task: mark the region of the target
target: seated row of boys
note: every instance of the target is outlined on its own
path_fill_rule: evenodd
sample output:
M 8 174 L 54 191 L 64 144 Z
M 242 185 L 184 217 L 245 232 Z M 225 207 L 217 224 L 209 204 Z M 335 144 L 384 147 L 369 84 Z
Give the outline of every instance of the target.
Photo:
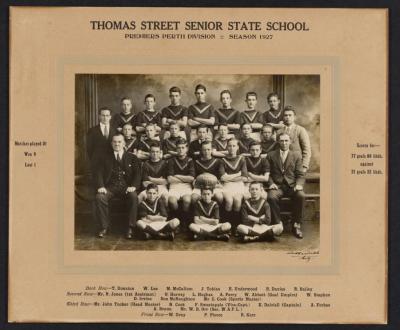
M 242 236 L 244 242 L 263 239 L 271 239 L 282 232 L 283 228 L 280 216 L 279 200 L 283 196 L 291 197 L 293 206 L 293 233 L 298 238 L 303 238 L 300 226 L 303 215 L 304 203 L 303 185 L 305 172 L 303 170 L 302 156 L 297 152 L 289 150 L 290 136 L 283 132 L 278 138 L 278 148 L 268 153 L 266 158 L 261 156 L 262 150 L 260 142 L 254 141 L 249 144 L 247 157 L 239 153 L 239 141 L 234 137 L 227 140 L 226 149 L 221 158 L 214 157 L 213 153 L 218 152 L 209 140 L 202 141 L 198 155 L 193 152 L 194 158 L 188 157 L 188 144 L 186 139 L 180 138 L 175 142 L 174 154 L 167 160 L 163 159 L 163 153 L 159 141 L 149 141 L 149 159 L 143 163 L 131 152 L 126 149 L 125 140 L 122 134 L 113 135 L 111 146 L 113 150 L 102 159 L 96 169 L 96 217 L 102 227 L 99 236 L 104 238 L 109 226 L 108 207 L 110 199 L 116 196 L 127 198 L 129 219 L 127 237 L 131 239 L 133 226 L 142 231 L 145 238 L 157 237 L 174 239 L 174 232 L 181 222 L 177 219 L 168 220 L 168 214 L 178 209 L 180 200 L 182 204 L 182 212 L 188 213 L 194 205 L 194 218 L 189 220 L 194 239 L 203 238 L 229 239 L 230 223 L 219 223 L 219 205 L 225 204 L 225 211 L 241 212 L 241 223 L 235 231 Z M 200 185 L 199 178 L 205 172 L 217 179 L 216 185 Z M 139 221 L 135 210 L 139 202 Z M 142 184 L 145 190 L 138 194 Z M 227 126 L 220 125 L 220 129 Z

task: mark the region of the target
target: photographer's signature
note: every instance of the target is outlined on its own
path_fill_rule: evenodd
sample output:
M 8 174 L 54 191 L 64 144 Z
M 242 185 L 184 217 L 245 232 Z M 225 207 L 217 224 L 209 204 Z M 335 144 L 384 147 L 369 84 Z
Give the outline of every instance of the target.
M 293 251 L 287 252 L 291 257 L 298 258 L 304 260 L 308 262 L 313 258 L 319 256 L 319 250 L 315 250 L 317 251 Z

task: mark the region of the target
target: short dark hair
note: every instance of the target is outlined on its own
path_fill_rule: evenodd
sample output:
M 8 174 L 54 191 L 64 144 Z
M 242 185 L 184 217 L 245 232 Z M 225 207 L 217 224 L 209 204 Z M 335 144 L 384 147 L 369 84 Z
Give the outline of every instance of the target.
M 169 127 L 173 126 L 171 125 L 177 125 L 180 129 L 180 127 L 177 121 L 173 120 L 175 121 L 170 122 Z
M 255 140 L 253 141 L 249 144 L 249 149 L 253 146 L 255 146 L 256 145 L 261 147 L 261 143 L 258 141 Z
M 200 84 L 198 84 L 197 86 L 196 84 L 195 91 L 195 92 L 200 89 L 204 89 L 202 90 L 206 91 L 206 87 L 204 85 Z
M 128 125 L 132 127 L 133 129 L 133 127 L 132 123 L 128 122 L 126 123 L 124 123 L 122 127 L 124 127 Z
M 125 139 L 122 133 L 118 132 L 114 134 L 113 134 L 111 138 L 112 141 L 114 137 L 119 137 L 119 136 L 123 138 L 125 142 Z
M 146 191 L 149 191 L 151 189 L 156 189 L 154 190 L 158 191 L 158 187 L 157 185 L 153 183 L 149 183 L 146 188 Z
M 267 100 L 268 102 L 270 98 L 273 97 L 277 97 L 279 101 L 280 99 L 280 98 L 278 94 L 274 92 L 270 93 L 267 95 Z
M 218 129 L 222 126 L 228 127 L 228 124 L 226 123 L 221 123 L 219 124 L 218 125 Z
M 149 146 L 149 149 L 156 147 L 161 149 L 161 146 L 159 142 L 157 141 L 152 141 Z
M 200 128 L 204 128 L 208 129 L 208 127 L 204 124 L 200 124 L 197 128 L 196 130 L 198 131 Z
M 201 149 L 203 146 L 204 145 L 211 144 L 212 146 L 212 141 L 208 140 L 206 140 L 202 142 L 201 145 Z
M 220 98 L 221 98 L 223 94 L 229 94 L 232 99 L 232 95 L 230 91 L 228 90 L 224 90 L 220 92 Z
M 239 143 L 238 139 L 237 139 L 234 137 L 233 137 L 229 139 L 228 142 L 228 143 L 233 141 L 237 143 L 238 144 Z
M 147 98 L 153 98 L 155 102 L 156 99 L 154 95 L 152 94 L 147 94 L 144 99 L 146 102 Z
M 291 138 L 289 134 L 285 132 L 280 133 L 277 137 L 277 141 L 279 142 L 281 136 L 285 135 L 288 136 L 290 141 L 291 141 Z
M 200 189 L 201 193 L 206 190 L 212 191 L 211 192 L 212 194 L 214 190 L 211 186 L 206 186 Z
M 249 125 L 250 127 L 251 128 L 252 128 L 251 125 L 251 123 L 245 123 L 241 124 L 240 128 L 241 126 L 241 130 L 245 125 Z
M 179 92 L 177 93 L 181 94 L 181 89 L 178 87 L 174 86 L 169 89 L 169 93 L 175 92 Z
M 129 97 L 122 97 L 120 102 L 122 103 L 124 100 L 129 100 L 131 103 L 132 105 L 132 99 Z
M 284 107 L 283 113 L 284 113 L 288 111 L 292 111 L 294 114 L 295 115 L 296 115 L 296 111 L 294 107 L 290 105 L 288 105 Z
M 179 138 L 176 142 L 175 144 L 176 146 L 181 145 L 186 145 L 187 147 L 188 143 L 187 140 L 183 138 Z
M 252 181 L 249 185 L 250 188 L 252 185 L 260 185 L 260 187 L 262 187 L 262 183 L 257 181 Z
M 102 111 L 109 111 L 111 115 L 112 112 L 110 108 L 108 107 L 101 107 L 100 109 L 99 107 L 98 114 L 101 114 Z
M 272 129 L 273 132 L 274 128 L 274 127 L 268 123 L 266 124 L 264 124 L 262 128 L 262 130 L 267 127 Z
M 250 92 L 247 92 L 246 94 L 246 98 L 247 100 L 249 96 L 255 96 L 257 100 L 257 93 L 253 91 Z

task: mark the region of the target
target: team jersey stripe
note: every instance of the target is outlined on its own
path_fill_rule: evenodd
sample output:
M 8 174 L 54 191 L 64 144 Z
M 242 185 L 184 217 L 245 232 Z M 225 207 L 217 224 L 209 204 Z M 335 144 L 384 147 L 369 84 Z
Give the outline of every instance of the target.
M 144 115 L 149 122 L 150 122 L 156 117 L 158 113 L 156 111 L 155 114 L 152 116 L 148 116 L 144 111 L 143 113 L 143 117 Z
M 157 198 L 154 204 L 154 207 L 153 208 L 149 206 L 146 202 L 147 201 L 144 201 L 142 202 L 145 207 L 154 214 L 156 214 L 157 206 L 159 198 Z
M 242 114 L 247 117 L 250 122 L 253 122 L 256 116 L 257 116 L 257 112 L 255 112 L 251 115 L 245 112 L 242 113 Z
M 262 159 L 260 158 L 255 162 L 257 163 L 252 163 L 254 162 L 250 159 L 252 158 L 248 158 L 248 160 L 250 163 L 253 169 L 254 168 L 255 168 L 261 163 Z
M 202 201 L 198 201 L 198 203 L 200 207 L 204 213 L 205 214 L 206 214 L 209 218 L 216 204 L 216 202 L 214 201 L 212 201 L 212 205 L 210 207 L 208 211 L 206 211 L 201 202 Z
M 208 109 L 211 105 L 212 104 L 210 104 L 206 106 L 202 109 L 199 108 L 195 105 L 193 105 L 193 109 L 194 107 L 196 111 L 197 109 L 197 112 L 201 114 Z
M 123 117 L 120 113 L 119 115 L 120 117 L 124 123 L 128 123 L 134 116 L 134 114 L 125 119 L 125 117 Z
M 188 159 L 186 163 L 182 166 L 178 160 L 176 159 L 178 158 L 173 158 L 176 164 L 182 172 L 185 168 L 186 168 L 191 160 L 190 158 Z
M 205 170 L 209 170 L 215 163 L 216 161 L 217 163 L 217 159 L 215 159 L 207 166 L 203 165 L 200 161 L 199 163 L 199 160 L 196 160 L 196 163 L 200 166 Z
M 270 111 L 268 111 L 268 114 L 273 117 L 273 118 L 278 119 L 282 112 L 282 111 L 281 109 L 277 115 L 275 115 Z
M 245 202 L 248 207 L 253 213 L 258 215 L 265 202 L 265 199 L 261 198 L 260 200 L 260 204 L 257 207 L 257 209 L 254 209 L 251 205 L 247 199 Z
M 238 111 L 234 110 L 227 116 L 219 110 L 216 110 L 219 115 L 227 121 L 237 113 L 237 112 Z
M 239 163 L 242 159 L 242 158 L 243 157 L 239 156 L 235 163 L 234 164 L 233 166 L 231 163 L 228 159 L 224 158 L 221 159 L 227 164 L 225 165 L 228 165 L 232 170 L 236 171 L 238 167 Z
M 183 109 L 184 108 L 180 108 L 180 109 L 176 114 L 170 107 L 166 107 L 166 108 L 174 118 L 176 118 L 182 113 Z
M 218 139 L 213 140 L 220 146 L 224 149 L 228 148 L 227 147 L 228 140 L 222 141 Z M 225 144 L 225 145 L 223 144 L 224 142 Z

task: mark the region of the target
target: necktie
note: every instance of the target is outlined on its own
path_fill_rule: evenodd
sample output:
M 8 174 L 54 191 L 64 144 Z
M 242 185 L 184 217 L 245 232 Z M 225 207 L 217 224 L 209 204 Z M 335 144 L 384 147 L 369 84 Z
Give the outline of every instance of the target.
M 104 135 L 107 140 L 109 136 L 109 130 L 107 125 L 105 125 L 104 130 Z
M 118 163 L 121 163 L 121 160 L 120 155 L 121 154 L 117 153 L 117 159 Z

